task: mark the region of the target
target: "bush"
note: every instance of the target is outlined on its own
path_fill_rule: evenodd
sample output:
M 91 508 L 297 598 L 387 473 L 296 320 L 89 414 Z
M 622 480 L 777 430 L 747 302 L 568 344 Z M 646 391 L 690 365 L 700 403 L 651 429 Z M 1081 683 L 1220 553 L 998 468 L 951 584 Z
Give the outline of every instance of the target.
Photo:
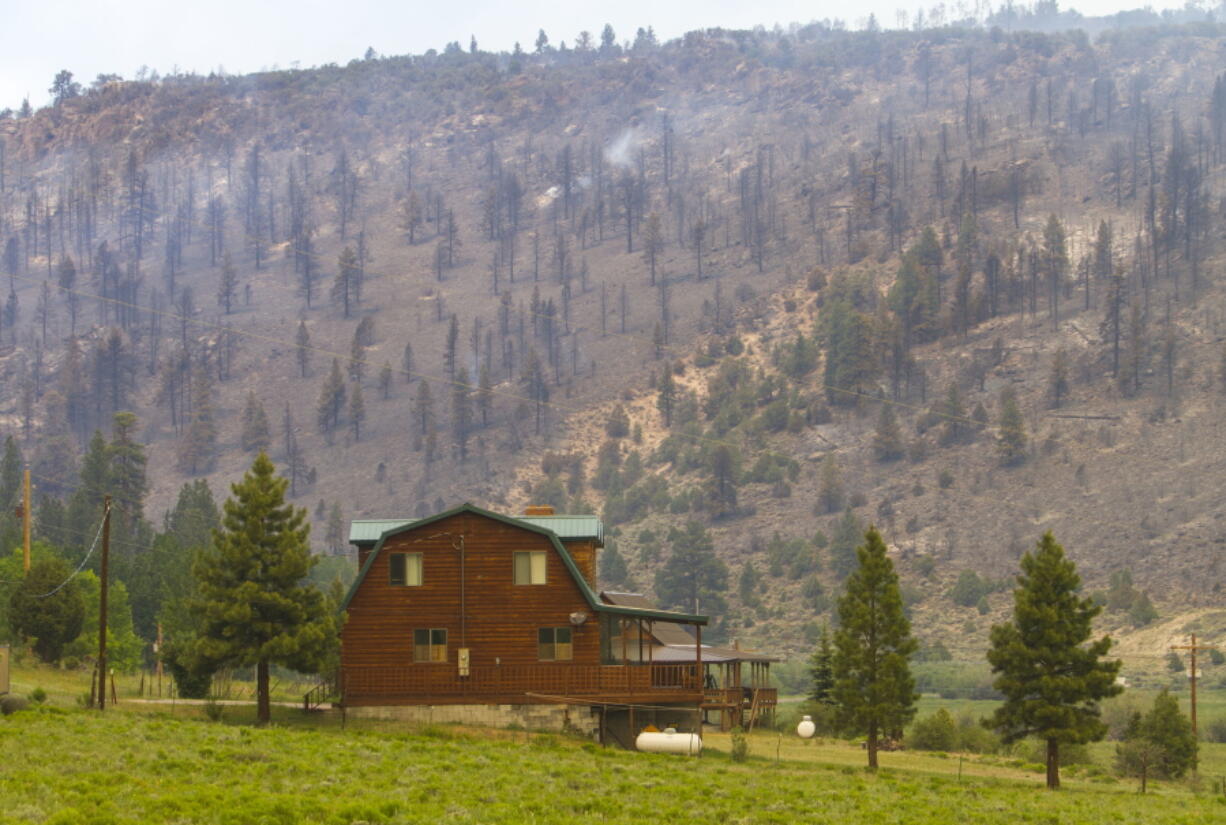
M 940 708 L 932 714 L 916 721 L 906 735 L 906 743 L 909 748 L 934 751 L 949 751 L 957 749 L 959 737 L 957 724 L 946 709 Z
M 730 754 L 732 761 L 740 763 L 747 761 L 749 753 L 749 744 L 748 739 L 743 728 L 738 725 L 731 730 L 731 750 Z
M 25 710 L 28 706 L 28 701 L 23 697 L 15 695 L 0 696 L 0 715 L 10 715 L 18 711 Z
M 210 695 L 206 700 L 203 706 L 206 717 L 210 720 L 216 722 L 221 721 L 224 715 L 225 707 L 216 697 Z
M 46 702 L 47 694 L 45 690 L 38 686 L 28 694 L 29 701 L 40 705 Z
M 1226 718 L 1217 718 L 1210 722 L 1206 726 L 1204 735 L 1207 741 L 1217 743 L 1226 743 Z

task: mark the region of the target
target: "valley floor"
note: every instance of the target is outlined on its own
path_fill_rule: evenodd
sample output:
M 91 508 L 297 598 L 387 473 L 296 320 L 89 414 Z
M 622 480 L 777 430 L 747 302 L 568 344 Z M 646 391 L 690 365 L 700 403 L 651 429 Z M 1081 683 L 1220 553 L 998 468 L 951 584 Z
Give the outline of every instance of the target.
M 1144 798 L 1135 794 L 1135 783 L 1068 772 L 1065 791 L 1052 794 L 1041 789 L 1042 775 L 1001 759 L 903 752 L 882 754 L 882 769 L 876 777 L 863 772 L 863 751 L 845 743 L 799 742 L 793 735 L 762 732 L 751 736 L 749 762 L 731 762 L 727 735 L 709 734 L 706 753 L 699 759 L 621 752 L 558 736 L 520 731 L 479 731 L 442 727 L 412 729 L 371 725 L 340 727 L 336 716 L 275 707 L 274 727 L 247 728 L 252 709 L 228 707 L 221 722 L 206 721 L 199 707 L 155 708 L 127 703 L 104 714 L 46 706 L 0 718 L 0 823 L 440 823 L 639 823 L 649 821 L 720 823 L 1030 823 L 1208 823 L 1221 821 L 1226 803 L 1207 774 L 1200 794 L 1183 785 L 1161 785 Z M 1213 765 L 1222 765 L 1221 746 L 1208 745 Z

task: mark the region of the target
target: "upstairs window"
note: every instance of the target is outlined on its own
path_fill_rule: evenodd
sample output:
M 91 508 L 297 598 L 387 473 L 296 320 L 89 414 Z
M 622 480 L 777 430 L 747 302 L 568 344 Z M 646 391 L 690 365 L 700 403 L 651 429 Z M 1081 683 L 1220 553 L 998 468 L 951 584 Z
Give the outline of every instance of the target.
M 389 557 L 389 584 L 395 586 L 420 586 L 422 582 L 422 553 L 391 553 Z
M 447 629 L 415 629 L 414 634 L 414 648 L 413 661 L 420 663 L 444 663 L 448 662 L 447 649 Z
M 542 551 L 514 552 L 514 585 L 544 585 L 546 581 L 546 553 Z
M 538 629 L 538 658 L 542 661 L 556 661 L 571 660 L 573 656 L 572 627 L 550 627 Z

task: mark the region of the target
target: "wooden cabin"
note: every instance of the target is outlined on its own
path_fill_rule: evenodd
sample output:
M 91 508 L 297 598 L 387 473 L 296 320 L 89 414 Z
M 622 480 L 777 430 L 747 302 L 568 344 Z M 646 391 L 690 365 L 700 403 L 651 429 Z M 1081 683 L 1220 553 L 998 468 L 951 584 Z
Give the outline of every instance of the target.
M 342 632 L 339 689 L 343 706 L 579 704 L 594 707 L 642 705 L 684 708 L 694 714 L 707 698 L 701 634 L 708 618 L 601 599 L 596 590 L 596 552 L 603 544 L 603 526 L 594 516 L 555 515 L 550 508 L 532 508 L 522 517 L 509 517 L 466 504 L 427 518 L 353 521 L 349 539 L 357 548 L 360 571 L 344 602 L 348 617 Z M 657 659 L 659 636 L 680 630 L 692 643 L 689 657 Z

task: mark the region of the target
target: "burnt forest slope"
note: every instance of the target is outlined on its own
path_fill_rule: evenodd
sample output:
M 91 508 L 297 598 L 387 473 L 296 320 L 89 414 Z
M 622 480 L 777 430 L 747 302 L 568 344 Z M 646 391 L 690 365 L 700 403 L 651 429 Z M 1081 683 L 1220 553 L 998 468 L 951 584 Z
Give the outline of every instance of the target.
M 1104 625 L 1137 639 L 1139 657 L 1192 625 L 1209 637 L 1226 631 L 1222 599 L 1224 352 L 1222 263 L 1226 37 L 1217 25 L 1202 24 L 1099 33 L 940 29 L 917 32 L 843 32 L 816 25 L 779 33 L 706 30 L 669 43 L 520 55 L 457 51 L 255 75 L 102 82 L 27 117 L 0 120 L 4 154 L 0 206 L 7 302 L 0 333 L 0 425 L 32 459 L 42 493 L 70 495 L 90 433 L 131 409 L 150 460 L 145 514 L 157 521 L 185 482 L 201 476 L 221 495 L 264 441 L 314 516 L 320 549 L 343 549 L 341 518 L 421 514 L 465 500 L 512 512 L 532 501 L 603 512 L 623 568 L 608 565 L 609 584 L 651 589 L 673 550 L 669 530 L 692 519 L 707 527 L 729 576 L 709 586 L 727 635 L 787 653 L 803 650 L 829 611 L 847 555 L 839 525 L 877 523 L 895 550 L 920 634 L 956 652 L 979 649 L 1010 599 L 1002 583 L 1044 529 L 1056 532 L 1094 591 L 1117 585 Z M 1012 399 L 1017 411 L 1012 448 L 1002 447 L 1000 418 Z M 1129 614 L 1144 591 L 1161 618 Z M 264 437 L 245 411 L 259 407 L 269 423 Z M 46 538 L 63 545 L 83 542 L 79 531 Z

